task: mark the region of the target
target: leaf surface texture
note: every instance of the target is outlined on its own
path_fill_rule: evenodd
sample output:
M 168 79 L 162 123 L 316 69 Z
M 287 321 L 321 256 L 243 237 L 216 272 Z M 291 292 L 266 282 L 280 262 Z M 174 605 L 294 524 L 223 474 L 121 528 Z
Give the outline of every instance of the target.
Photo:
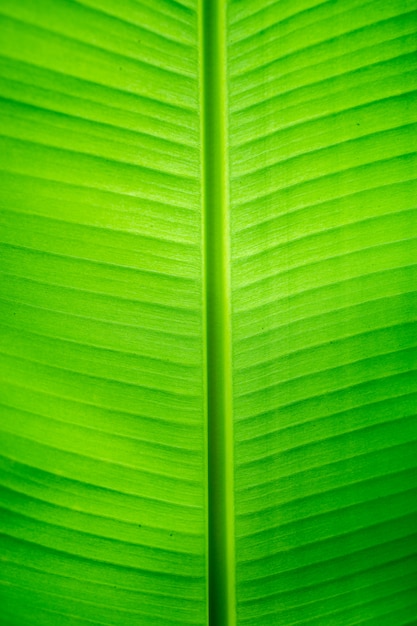
M 7 626 L 116 626 L 208 624 L 209 599 L 230 608 L 226 625 L 407 626 L 415 620 L 416 532 L 416 244 L 417 14 L 412 0 L 239 0 L 217 1 L 225 28 L 210 22 L 211 8 L 201 0 L 2 0 L 0 54 L 0 307 L 1 623 Z M 210 396 L 231 394 L 226 414 L 233 447 L 222 452 L 232 498 L 233 525 L 215 530 L 233 532 L 232 590 L 217 599 L 208 579 L 210 545 L 208 491 L 217 494 L 208 449 L 216 445 Z M 207 377 L 207 359 L 210 352 L 218 297 L 229 329 L 221 341 L 230 343 L 230 361 Z M 224 37 L 225 63 L 215 91 L 207 92 L 210 59 L 204 59 L 203 37 Z M 207 245 L 216 204 L 219 172 L 223 171 L 225 246 Z M 220 118 L 226 130 L 213 167 L 208 157 L 207 138 Z M 227 295 L 210 292 L 210 274 L 220 267 Z M 215 387 L 220 375 L 230 388 Z

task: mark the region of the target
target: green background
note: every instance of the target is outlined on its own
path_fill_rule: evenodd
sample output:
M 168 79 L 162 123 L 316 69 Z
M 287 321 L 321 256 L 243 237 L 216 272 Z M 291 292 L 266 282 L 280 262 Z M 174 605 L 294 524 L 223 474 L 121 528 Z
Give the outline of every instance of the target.
M 212 625 L 407 626 L 416 622 L 416 348 L 417 274 L 416 156 L 417 16 L 415 1 L 397 0 L 0 0 L 0 311 L 0 531 L 0 624 L 6 626 L 118 626 L 208 624 L 208 557 L 210 553 Z

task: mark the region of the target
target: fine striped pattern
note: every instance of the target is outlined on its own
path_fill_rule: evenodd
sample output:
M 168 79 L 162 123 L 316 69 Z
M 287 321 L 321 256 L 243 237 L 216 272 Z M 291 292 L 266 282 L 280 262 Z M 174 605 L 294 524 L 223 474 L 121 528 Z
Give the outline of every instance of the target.
M 1 458 L 1 624 L 5 626 L 134 625 L 206 624 L 206 467 L 202 279 L 197 19 L 195 1 L 79 0 L 2 0 L 0 4 L 1 244 Z
M 229 2 L 229 73 L 233 315 L 236 540 L 238 623 L 261 626 L 382 624 L 396 626 L 414 623 L 417 608 L 415 595 L 417 510 L 416 475 L 416 331 L 411 324 L 417 312 L 417 268 L 416 159 L 412 152 L 416 145 L 417 23 L 414 1 L 241 0 Z
M 417 278 L 417 10 L 413 0 L 0 0 L 0 626 L 179 626 L 208 624 L 208 566 L 211 572 L 211 626 L 412 626 L 417 612 L 416 348 Z

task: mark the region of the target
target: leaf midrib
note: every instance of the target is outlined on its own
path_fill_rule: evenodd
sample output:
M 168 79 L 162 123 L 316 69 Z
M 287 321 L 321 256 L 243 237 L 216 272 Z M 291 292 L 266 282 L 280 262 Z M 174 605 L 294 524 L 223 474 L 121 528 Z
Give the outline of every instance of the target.
M 232 369 L 229 210 L 227 135 L 227 68 L 226 45 L 226 5 L 223 0 L 200 0 L 200 70 L 203 214 L 205 282 L 207 391 L 208 447 L 208 513 L 209 623 L 218 626 L 234 626 L 236 622 L 234 532 L 233 430 L 232 417 Z

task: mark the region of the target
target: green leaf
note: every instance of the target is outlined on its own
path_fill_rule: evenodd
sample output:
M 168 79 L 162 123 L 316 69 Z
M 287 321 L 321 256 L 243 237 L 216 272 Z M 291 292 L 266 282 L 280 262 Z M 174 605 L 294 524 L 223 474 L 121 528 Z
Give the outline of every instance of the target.
M 1 624 L 5 626 L 133 626 L 140 625 L 291 626 L 412 625 L 416 614 L 416 310 L 416 163 L 417 13 L 411 0 L 61 0 L 2 0 L 0 4 L 0 232 L 1 280 L 0 356 Z

